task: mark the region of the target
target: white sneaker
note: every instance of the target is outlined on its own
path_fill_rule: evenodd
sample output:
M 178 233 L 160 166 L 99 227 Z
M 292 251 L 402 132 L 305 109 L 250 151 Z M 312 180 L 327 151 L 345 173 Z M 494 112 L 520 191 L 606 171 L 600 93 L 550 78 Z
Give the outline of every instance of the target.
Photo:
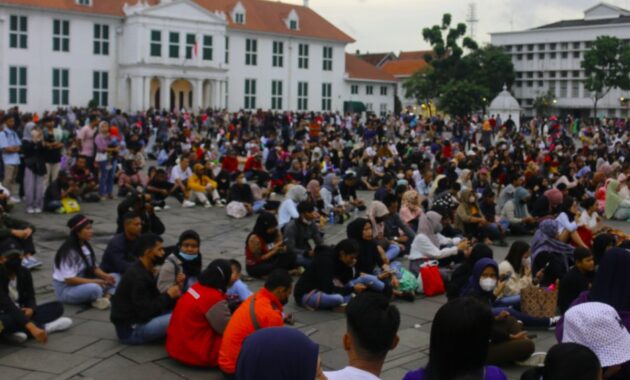
M 34 214 L 35 212 L 35 210 L 33 208 L 29 207 L 26 209 L 26 213 L 29 214 Z
M 155 206 L 153 207 L 154 211 L 158 212 L 162 210 L 162 208 L 158 206 Z
M 170 208 L 170 206 L 168 205 L 164 205 L 162 209 L 165 210 L 169 210 Z
M 215 203 L 216 206 L 220 208 L 223 208 L 224 206 L 224 205 L 220 200 L 216 200 Z
M 15 343 L 23 343 L 27 341 L 28 337 L 26 333 L 22 332 L 14 332 L 16 333 L 6 334 L 4 335 L 5 339 L 10 342 Z
M 209 209 L 207 208 L 212 208 L 212 204 L 210 202 L 206 202 L 204 205 L 204 208 Z
M 195 207 L 195 203 L 187 200 L 186 200 L 182 203 L 182 207 L 184 208 L 188 208 Z
M 105 310 L 110 308 L 111 307 L 111 303 L 109 299 L 104 297 L 102 297 L 97 299 L 91 303 L 91 306 L 99 310 Z
M 35 208 L 34 211 L 36 214 L 42 213 L 43 212 L 42 209 L 38 208 Z
M 10 199 L 11 202 L 14 203 L 21 203 L 21 199 L 19 197 L 11 196 Z
M 73 322 L 70 318 L 65 317 L 61 317 L 45 325 L 45 329 L 48 334 L 55 332 L 62 331 L 64 331 L 68 329 L 72 326 Z

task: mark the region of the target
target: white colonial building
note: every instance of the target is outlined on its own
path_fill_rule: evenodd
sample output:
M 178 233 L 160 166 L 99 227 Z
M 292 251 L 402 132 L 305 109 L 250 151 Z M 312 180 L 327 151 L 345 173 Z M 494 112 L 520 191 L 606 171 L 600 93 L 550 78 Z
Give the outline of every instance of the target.
M 92 100 L 100 106 L 135 111 L 152 107 L 197 109 L 210 107 L 230 109 L 321 110 L 342 111 L 355 82 L 347 72 L 345 46 L 354 40 L 307 7 L 262 0 L 126 0 L 59 0 L 1 0 L 0 5 L 0 109 L 16 105 L 25 110 L 36 111 L 67 106 L 85 106 Z M 367 95 L 358 101 L 379 105 L 374 111 L 393 111 L 393 89 L 388 99 L 372 99 Z M 377 77 L 375 86 L 384 84 Z
M 593 103 L 590 92 L 584 88 L 585 75 L 581 63 L 584 56 L 598 36 L 608 35 L 630 42 L 630 11 L 608 4 L 600 3 L 584 11 L 584 19 L 560 21 L 525 31 L 495 33 L 491 33 L 491 44 L 503 47 L 512 58 L 516 73 L 516 80 L 512 91 L 527 115 L 534 115 L 533 104 L 536 98 L 550 91 L 555 95 L 557 108 L 559 112 L 582 117 L 592 115 Z M 613 89 L 598 103 L 598 116 L 625 117 L 630 116 L 629 103 L 630 92 Z

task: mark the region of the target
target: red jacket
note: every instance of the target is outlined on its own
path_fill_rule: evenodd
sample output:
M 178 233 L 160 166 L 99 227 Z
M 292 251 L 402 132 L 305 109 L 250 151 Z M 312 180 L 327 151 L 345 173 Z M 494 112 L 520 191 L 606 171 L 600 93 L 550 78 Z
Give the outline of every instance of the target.
M 229 319 L 229 310 L 225 295 L 218 290 L 195 283 L 188 290 L 178 301 L 171 318 L 167 332 L 166 348 L 170 357 L 190 366 L 214 367 L 218 365 L 219 350 L 222 342 L 222 335 Z

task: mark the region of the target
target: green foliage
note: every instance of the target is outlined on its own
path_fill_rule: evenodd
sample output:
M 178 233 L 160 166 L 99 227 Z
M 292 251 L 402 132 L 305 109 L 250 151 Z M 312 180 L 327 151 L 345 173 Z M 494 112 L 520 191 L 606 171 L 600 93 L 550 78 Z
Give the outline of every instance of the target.
M 408 98 L 414 98 L 420 103 L 427 103 L 438 95 L 438 88 L 435 81 L 435 73 L 434 69 L 430 68 L 424 72 L 416 72 L 402 84 L 406 92 L 405 96 Z
M 487 96 L 487 89 L 473 82 L 466 80 L 453 80 L 442 88 L 442 93 L 439 99 L 440 108 L 454 116 L 465 116 L 473 110 L 480 109 L 483 105 L 483 98 Z
M 510 56 L 504 53 L 503 49 L 499 47 L 488 45 L 481 49 L 476 50 L 463 58 L 465 67 L 469 74 L 467 76 L 470 80 L 486 88 L 491 98 L 497 95 L 502 89 L 504 84 L 509 87 L 514 83 L 515 77 L 515 71 Z
M 544 116 L 548 115 L 550 110 L 554 107 L 555 94 L 549 89 L 546 93 L 534 99 L 533 106 L 536 111 L 537 115 Z

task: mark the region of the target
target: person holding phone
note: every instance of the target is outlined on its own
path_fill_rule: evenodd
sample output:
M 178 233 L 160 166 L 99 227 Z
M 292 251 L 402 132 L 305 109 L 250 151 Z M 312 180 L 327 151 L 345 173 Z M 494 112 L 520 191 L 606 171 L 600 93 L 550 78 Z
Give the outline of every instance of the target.
M 531 252 L 529 244 L 521 240 L 517 240 L 512 245 L 505 260 L 499 264 L 499 279 L 506 284 L 500 291 L 495 292 L 498 298 L 497 302 L 504 306 L 516 306 L 520 304 L 520 296 L 521 290 L 535 284 L 539 283 L 544 274 L 544 268 L 538 270 L 535 276 L 532 276 L 531 261 Z

